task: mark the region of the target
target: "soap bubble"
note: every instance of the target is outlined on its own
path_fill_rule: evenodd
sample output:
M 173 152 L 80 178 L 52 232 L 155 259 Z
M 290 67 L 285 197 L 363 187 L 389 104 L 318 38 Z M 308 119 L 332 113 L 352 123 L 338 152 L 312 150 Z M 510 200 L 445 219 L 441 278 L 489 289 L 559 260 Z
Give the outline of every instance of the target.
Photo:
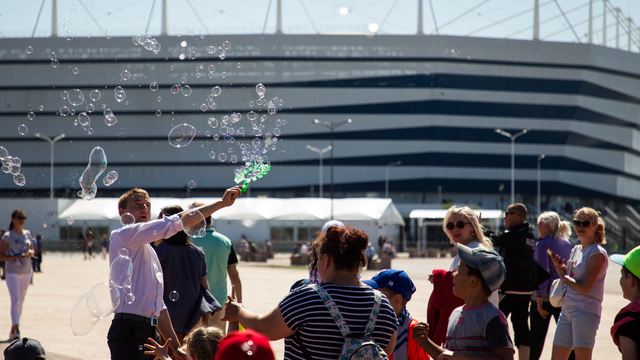
M 170 300 L 175 302 L 176 301 L 179 299 L 179 294 L 178 292 L 174 290 L 169 294 L 169 298 Z
M 62 91 L 60 94 L 62 99 L 65 100 L 67 100 L 68 96 L 68 92 L 66 91 Z
M 120 218 L 120 221 L 122 225 L 127 225 L 134 224 L 135 222 L 135 218 L 132 214 L 128 213 L 123 213 Z
M 20 135 L 26 135 L 28 131 L 28 127 L 24 124 L 22 124 L 18 126 L 18 131 Z
M 181 220 L 185 233 L 189 236 L 193 238 L 200 238 L 205 236 L 206 232 L 206 224 L 205 217 L 196 209 L 190 209 L 186 214 L 182 216 Z
M 135 300 L 135 295 L 134 295 L 131 293 L 127 293 L 125 296 L 125 302 L 128 304 L 132 304 Z
M 55 59 L 51 61 L 51 65 L 53 68 L 57 68 L 59 65 L 59 61 L 56 59 Z
M 210 151 L 209 156 L 211 159 L 215 159 L 215 153 L 214 151 Z
M 186 85 L 181 88 L 181 90 L 182 94 L 186 97 L 190 96 L 192 94 L 192 90 L 189 85 Z
M 274 106 L 269 106 L 268 109 L 269 114 L 274 115 L 278 112 L 277 108 Z
M 68 224 L 71 225 L 74 223 L 74 219 L 71 215 L 67 220 Z
M 34 120 L 36 116 L 34 112 L 32 111 L 30 111 L 27 115 L 28 119 L 32 121 L 33 120 Z
M 57 58 L 57 54 L 56 56 L 55 52 L 51 52 L 49 55 L 49 59 L 51 60 L 55 60 Z
M 82 336 L 87 334 L 100 319 L 92 314 L 88 309 L 98 307 L 95 297 L 88 293 L 84 293 L 71 311 L 70 320 L 72 332 L 76 336 Z
M 247 113 L 247 118 L 252 121 L 256 120 L 257 118 L 257 113 L 253 111 L 251 111 Z
M 103 183 L 105 186 L 109 186 L 113 184 L 118 178 L 118 173 L 115 171 L 111 171 L 104 177 L 103 182 Z
M 159 86 L 157 82 L 152 82 L 149 87 L 150 87 L 150 90 L 155 92 L 156 91 L 159 89 Z
M 227 73 L 226 72 L 222 72 L 221 75 L 222 78 L 226 78 L 227 77 Z
M 188 124 L 184 123 L 176 126 L 170 130 L 168 137 L 170 145 L 178 148 L 188 146 L 196 135 L 196 129 L 192 126 Z
M 266 90 L 266 88 L 262 83 L 260 83 L 255 86 L 256 92 L 260 98 L 263 98 L 265 94 Z
M 114 88 L 114 93 L 115 99 L 119 102 L 125 101 L 126 95 L 124 88 L 122 86 L 118 86 Z
M 131 258 L 127 255 L 120 255 L 110 264 L 110 283 L 119 288 L 125 287 L 131 285 L 132 270 L 133 270 Z
M 157 110 L 156 112 L 156 116 L 161 116 L 162 115 L 162 111 L 161 110 Z
M 194 180 L 190 180 L 188 183 L 188 187 L 191 189 L 194 189 L 196 186 L 196 182 Z
M 105 282 L 95 285 L 88 292 L 94 297 L 91 299 L 95 301 L 88 302 L 88 309 L 92 316 L 97 318 L 102 319 L 110 315 L 119 304 L 120 302 L 120 293 L 117 287 Z
M 13 178 L 15 184 L 19 186 L 24 186 L 26 183 L 26 179 L 24 175 L 20 173 L 16 174 L 15 174 Z
M 84 171 L 79 180 L 82 191 L 82 197 L 86 200 L 91 200 L 95 195 L 97 190 L 96 181 L 107 167 L 107 158 L 104 150 L 100 147 L 94 147 L 90 155 L 89 163 L 87 167 Z
M 173 85 L 170 90 L 171 90 L 171 93 L 175 95 L 176 94 L 181 91 L 181 85 L 177 84 L 175 85 Z
M 219 161 L 222 162 L 226 161 L 227 157 L 228 156 L 224 153 L 220 153 L 218 156 Z
M 162 101 L 162 97 L 160 96 L 158 96 L 157 101 L 157 102 L 161 102 Z
M 95 106 L 93 104 L 89 103 L 86 107 L 87 113 L 91 113 L 95 110 Z
M 106 116 L 105 117 L 105 124 L 108 126 L 112 126 L 116 124 L 117 122 L 117 118 L 115 115 L 111 114 Z
M 81 90 L 77 89 L 72 89 L 74 90 L 69 90 L 67 95 L 67 99 L 70 104 L 74 106 L 78 106 L 84 103 L 84 95 Z
M 212 88 L 211 92 L 213 96 L 217 97 L 221 94 L 222 90 L 220 86 L 216 86 Z
M 237 63 L 236 66 L 238 69 L 241 68 L 241 63 Z
M 208 123 L 212 128 L 216 128 L 218 125 L 218 120 L 216 118 L 212 117 L 208 119 Z
M 206 112 L 208 110 L 208 106 L 205 104 L 201 104 L 200 108 L 202 112 Z
M 96 101 L 98 101 L 101 97 L 101 93 L 98 89 L 91 91 L 89 95 L 90 99 L 95 102 Z
M 131 77 L 131 73 L 127 70 L 123 70 L 121 73 L 121 79 L 124 81 L 126 81 L 130 79 Z
M 79 73 L 79 69 L 76 67 L 75 69 L 74 67 L 72 71 L 74 75 L 77 75 Z
M 80 125 L 86 125 L 90 124 L 90 118 L 86 112 L 83 112 L 79 114 L 77 118 Z
M 118 251 L 118 256 L 128 256 L 129 253 L 128 249 L 124 248 L 120 248 Z

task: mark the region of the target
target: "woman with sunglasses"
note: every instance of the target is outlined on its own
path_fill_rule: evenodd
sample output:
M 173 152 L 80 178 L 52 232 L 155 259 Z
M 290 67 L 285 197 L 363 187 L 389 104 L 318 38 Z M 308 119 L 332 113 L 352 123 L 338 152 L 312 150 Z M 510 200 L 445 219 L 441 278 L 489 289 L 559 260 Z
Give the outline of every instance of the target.
M 552 360 L 567 360 L 573 348 L 577 360 L 591 359 L 597 331 L 601 317 L 605 278 L 608 264 L 606 250 L 600 245 L 605 243 L 604 223 L 595 210 L 588 207 L 584 207 L 576 211 L 573 221 L 576 233 L 580 239 L 581 244 L 574 247 L 568 260 L 573 266 L 567 274 L 567 265 L 562 257 L 557 254 L 550 255 L 560 278 L 564 278 L 567 286 L 564 302 L 557 325 L 552 353 Z
M 552 282 L 559 277 L 554 265 L 547 251 L 547 249 L 563 258 L 569 258 L 572 246 L 568 239 L 572 233 L 571 228 L 571 224 L 567 221 L 562 221 L 557 213 L 552 211 L 542 212 L 538 218 L 538 229 L 540 236 L 535 249 L 535 259 L 550 275 L 549 279 L 540 284 L 538 290 L 534 293 L 535 297 L 530 304 L 530 360 L 538 360 L 541 355 L 546 337 L 551 315 L 555 318 L 557 324 L 561 309 L 553 307 L 549 301 L 549 295 Z
M 439 345 L 443 344 L 446 339 L 447 326 L 449 317 L 452 311 L 457 307 L 464 305 L 464 301 L 453 294 L 453 274 L 458 268 L 460 256 L 456 255 L 448 271 L 441 269 L 436 269 L 428 277 L 434 286 L 427 308 L 427 321 L 429 325 L 429 338 Z M 468 207 L 460 207 L 452 206 L 444 217 L 443 228 L 452 245 L 462 244 L 470 248 L 483 247 L 493 249 L 491 240 L 483 234 L 483 229 L 478 218 L 473 210 Z M 499 302 L 498 293 L 494 292 L 490 297 L 490 301 L 497 307 Z
M 26 213 L 21 210 L 14 210 L 11 215 L 11 222 L 9 226 L 9 230 L 4 234 L 0 242 L 0 260 L 6 260 L 6 283 L 10 295 L 11 305 L 11 315 L 12 327 L 9 335 L 10 339 L 16 339 L 20 338 L 19 322 L 26 292 L 31 280 L 32 272 L 31 258 L 34 254 L 31 234 L 28 230 L 23 229 L 26 219 Z

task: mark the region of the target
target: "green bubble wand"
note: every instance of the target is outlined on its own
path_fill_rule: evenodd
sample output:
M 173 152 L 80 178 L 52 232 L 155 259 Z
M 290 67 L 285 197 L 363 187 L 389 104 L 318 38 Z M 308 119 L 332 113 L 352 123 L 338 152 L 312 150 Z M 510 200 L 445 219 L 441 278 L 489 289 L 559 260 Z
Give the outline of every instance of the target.
M 255 181 L 261 178 L 269 172 L 271 168 L 270 162 L 264 163 L 261 158 L 256 162 L 248 163 L 244 166 L 235 170 L 235 179 L 236 184 L 243 184 L 241 188 L 242 193 L 246 192 L 248 186 L 251 181 Z

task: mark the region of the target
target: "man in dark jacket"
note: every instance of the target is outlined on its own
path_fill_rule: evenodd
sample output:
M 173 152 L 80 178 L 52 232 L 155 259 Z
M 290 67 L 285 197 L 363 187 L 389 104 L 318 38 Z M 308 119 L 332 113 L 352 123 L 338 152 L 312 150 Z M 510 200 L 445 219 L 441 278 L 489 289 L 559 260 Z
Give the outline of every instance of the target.
M 529 305 L 532 293 L 537 287 L 537 281 L 536 276 L 537 268 L 534 256 L 536 240 L 529 225 L 525 220 L 527 215 L 527 209 L 525 205 L 520 203 L 514 203 L 509 206 L 505 215 L 505 232 L 499 235 L 492 233 L 487 234 L 493 241 L 496 248 L 500 247 L 499 252 L 504 261 L 507 270 L 506 277 L 500 289 L 500 299 L 499 308 L 507 318 L 511 313 L 511 320 L 514 330 L 515 344 L 518 348 L 519 360 L 529 360 L 530 332 L 528 323 L 529 313 Z

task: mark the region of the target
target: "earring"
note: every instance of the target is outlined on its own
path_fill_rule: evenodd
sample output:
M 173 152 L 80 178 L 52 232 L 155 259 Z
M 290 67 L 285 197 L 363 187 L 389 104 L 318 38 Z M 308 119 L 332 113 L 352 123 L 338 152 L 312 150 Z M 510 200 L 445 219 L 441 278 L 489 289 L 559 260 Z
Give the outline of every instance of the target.
M 474 230 L 471 234 L 472 236 L 476 236 L 476 234 Z

